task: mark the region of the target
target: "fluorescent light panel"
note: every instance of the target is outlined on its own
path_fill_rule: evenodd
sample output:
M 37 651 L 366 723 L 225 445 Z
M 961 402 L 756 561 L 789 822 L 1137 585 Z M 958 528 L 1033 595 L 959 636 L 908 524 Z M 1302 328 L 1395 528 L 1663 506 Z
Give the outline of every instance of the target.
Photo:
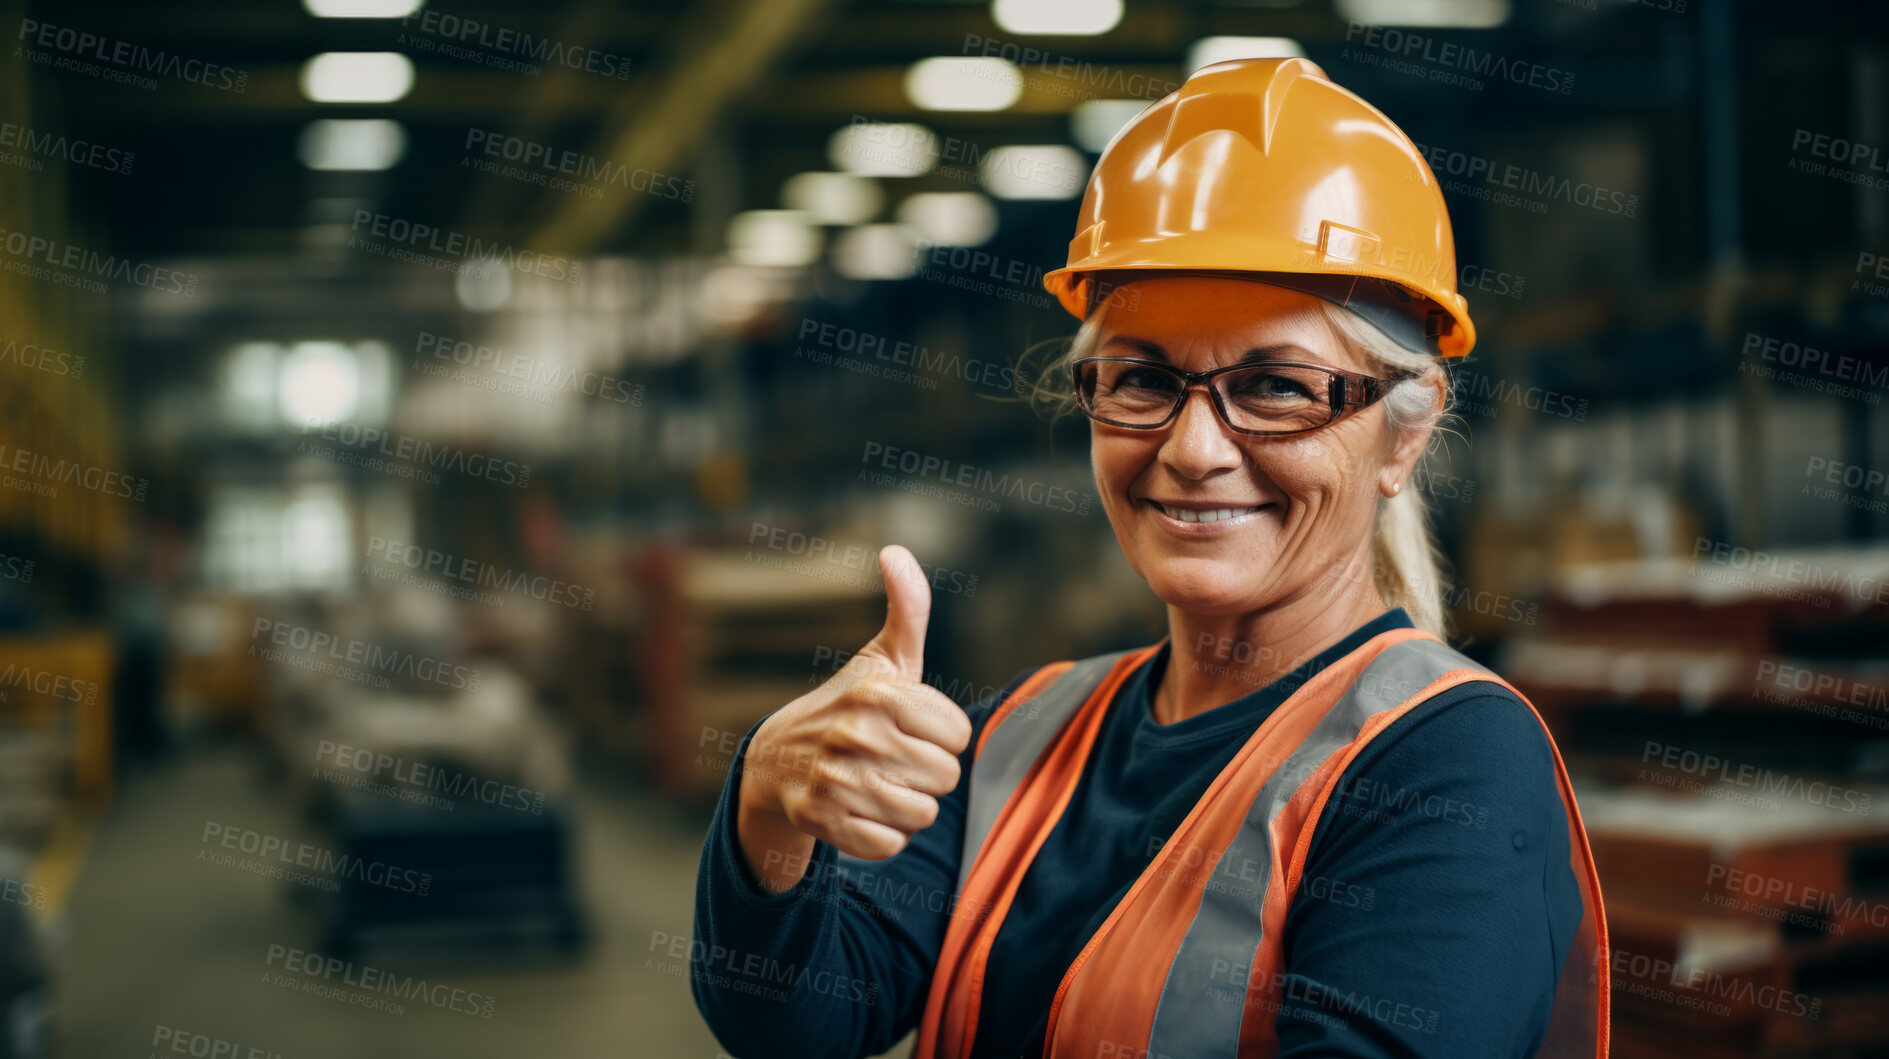
M 1150 105 L 1149 101 L 1128 99 L 1124 100 L 1104 99 L 1086 101 L 1077 105 L 1071 112 L 1072 135 L 1077 144 L 1090 153 L 1100 154 L 1118 132 Z
M 841 233 L 834 246 L 833 263 L 837 272 L 850 278 L 862 280 L 897 280 L 909 277 L 917 270 L 919 259 L 916 233 L 902 224 L 880 223 L 850 228 Z
M 804 172 L 789 178 L 782 187 L 781 198 L 786 207 L 806 212 L 819 223 L 838 225 L 858 224 L 872 219 L 883 206 L 883 195 L 876 181 L 851 173 L 837 172 Z
M 1278 37 L 1213 36 L 1201 39 L 1190 46 L 1188 53 L 1188 66 L 1190 73 L 1213 63 L 1239 59 L 1304 57 L 1305 53 L 1299 43 L 1292 38 Z
M 977 192 L 925 192 L 911 195 L 900 204 L 897 211 L 898 220 L 912 229 L 927 243 L 940 246 L 977 246 L 989 240 L 998 227 L 998 216 L 994 204 L 985 196 Z
M 1081 154 L 1069 146 L 1058 145 L 1022 145 L 998 147 L 987 153 L 981 164 L 981 179 L 986 189 L 997 198 L 1055 200 L 1075 197 L 1082 192 L 1089 172 L 1089 165 Z
M 303 6 L 311 16 L 323 18 L 405 18 L 417 12 L 424 4 L 425 0 L 303 0 Z
M 322 103 L 389 103 L 405 97 L 414 83 L 414 67 L 406 56 L 396 52 L 330 52 L 314 56 L 303 65 L 300 80 L 302 94 L 311 101 Z
M 991 17 L 1002 30 L 1013 34 L 1082 36 L 1103 34 L 1113 29 L 1121 20 L 1124 8 L 1122 0 L 993 0 Z
M 808 214 L 797 210 L 750 210 L 736 215 L 730 219 L 727 230 L 728 245 L 733 260 L 738 264 L 758 266 L 800 266 L 809 264 L 818 258 L 821 248 L 821 234 Z
M 1001 58 L 971 57 L 934 57 L 921 60 L 908 69 L 904 84 L 907 97 L 915 105 L 923 109 L 939 111 L 1000 111 L 1012 106 L 1022 95 L 1021 71 L 1013 64 Z
M 1494 28 L 1506 23 L 1510 16 L 1510 0 L 1336 0 L 1337 13 L 1349 22 L 1378 25 L 1444 28 Z
M 375 171 L 389 169 L 400 160 L 406 148 L 406 136 L 400 123 L 386 119 L 321 119 L 310 123 L 304 129 L 298 142 L 301 161 L 310 169 L 328 171 Z
M 939 154 L 937 136 L 925 126 L 911 123 L 863 122 L 846 126 L 836 131 L 829 140 L 829 159 L 836 168 L 864 176 L 910 177 L 928 172 Z

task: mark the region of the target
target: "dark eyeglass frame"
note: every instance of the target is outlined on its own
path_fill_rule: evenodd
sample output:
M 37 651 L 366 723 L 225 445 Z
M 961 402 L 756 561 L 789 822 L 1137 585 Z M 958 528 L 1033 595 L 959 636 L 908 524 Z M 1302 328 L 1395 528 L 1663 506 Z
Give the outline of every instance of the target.
M 1212 404 L 1222 424 L 1234 432 L 1250 436 L 1290 436 L 1323 429 L 1380 400 L 1397 383 L 1417 376 L 1415 372 L 1399 372 L 1386 379 L 1316 364 L 1279 361 L 1248 361 L 1199 372 L 1183 371 L 1161 361 L 1132 357 L 1093 356 L 1081 358 L 1071 363 L 1071 387 L 1079 406 L 1089 418 L 1109 426 L 1134 430 L 1159 430 L 1172 424 L 1195 385 L 1206 385 Z M 1291 430 L 1250 430 L 1234 425 L 1224 403 L 1220 388 L 1210 382 L 1214 377 L 1230 372 L 1275 367 L 1309 369 L 1333 377 L 1330 389 L 1331 417 L 1315 426 Z M 1164 372 L 1181 380 L 1181 386 L 1172 407 L 1161 421 L 1151 424 L 1133 424 L 1117 422 L 1097 415 L 1086 399 L 1080 384 L 1082 365 L 1102 361 L 1131 363 Z

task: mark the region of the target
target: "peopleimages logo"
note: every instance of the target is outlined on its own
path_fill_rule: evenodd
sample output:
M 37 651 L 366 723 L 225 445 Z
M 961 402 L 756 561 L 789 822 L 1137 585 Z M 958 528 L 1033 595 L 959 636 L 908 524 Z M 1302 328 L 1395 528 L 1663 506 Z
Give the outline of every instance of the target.
M 407 260 L 456 272 L 468 267 L 495 265 L 560 281 L 576 282 L 582 276 L 583 264 L 528 250 L 520 251 L 507 244 L 490 243 L 468 234 L 358 208 L 353 215 L 348 246 L 399 260 Z M 389 243 L 364 242 L 358 235 L 363 231 Z M 429 258 L 416 250 L 430 251 L 458 261 Z
M 282 1059 L 281 1053 L 271 1052 L 259 1046 L 246 1046 L 232 1040 L 161 1024 L 156 1024 L 150 1045 L 157 1053 L 187 1055 L 200 1059 Z
M 146 90 L 156 90 L 156 80 L 130 73 L 157 74 L 216 89 L 244 92 L 249 76 L 247 71 L 191 59 L 127 41 L 110 39 L 93 33 L 22 18 L 16 40 L 65 54 L 66 59 L 20 47 L 13 54 L 31 61 L 115 81 L 121 81 Z M 91 59 L 119 70 L 104 70 L 80 59 Z
M 403 800 L 429 803 L 450 810 L 457 804 L 444 799 L 419 796 L 423 792 L 436 791 L 459 798 L 470 798 L 479 802 L 537 815 L 542 813 L 547 797 L 546 793 L 419 761 L 325 740 L 318 742 L 315 776 L 333 781 L 337 778 L 365 781 L 392 790 L 375 793 L 394 793 Z M 341 771 L 331 773 L 320 767 L 325 761 Z
M 288 881 L 329 883 L 350 878 L 373 887 L 423 896 L 429 893 L 433 875 L 375 860 L 371 861 L 304 842 L 292 842 L 282 837 L 216 821 L 205 821 L 200 843 L 207 848 L 213 846 L 276 862 L 272 864 L 254 864 L 246 861 L 247 870 Z M 305 868 L 320 875 L 321 879 L 297 879 L 291 868 Z M 219 856 L 213 849 L 199 850 L 199 860 L 214 860 Z M 232 857 L 217 862 L 236 866 Z M 321 887 L 336 893 L 336 885 Z
M 450 470 L 522 488 L 529 486 L 532 473 L 532 466 L 472 452 L 450 445 L 435 444 L 414 437 L 348 423 L 303 426 L 303 431 L 354 450 L 367 449 L 386 457 L 421 465 L 428 470 Z M 365 458 L 371 463 L 380 462 L 357 451 L 350 454 L 352 463 Z
M 8 340 L 0 348 L 0 364 L 12 363 L 26 369 L 41 371 L 53 375 L 78 379 L 82 377 L 86 359 L 83 355 L 70 355 L 34 344 Z
M 21 149 L 29 155 L 62 159 L 72 164 L 124 175 L 131 173 L 135 160 L 135 153 L 80 139 L 68 139 L 65 135 L 38 131 L 30 127 L 7 122 L 0 122 L 0 147 Z
M 367 555 L 414 570 L 477 586 L 525 596 L 538 601 L 589 611 L 593 608 L 595 594 L 593 590 L 542 575 L 531 575 L 523 572 L 377 536 L 370 536 Z
M 1443 189 L 1502 205 L 1512 205 L 1537 214 L 1547 212 L 1547 200 L 1555 200 L 1629 218 L 1636 216 L 1640 196 L 1509 163 L 1497 163 L 1491 159 L 1438 146 L 1415 143 Z M 1465 178 L 1461 180 L 1445 180 L 1444 176 Z
M 495 52 L 518 56 L 532 62 L 560 65 L 572 70 L 620 80 L 629 79 L 632 62 L 628 57 L 578 45 L 569 45 L 559 41 L 431 9 L 402 17 L 401 26 L 456 44 L 472 43 Z M 400 42 L 414 45 L 431 44 L 403 33 Z M 539 71 L 521 61 L 516 67 L 534 75 Z
M 0 249 L 19 262 L 8 262 L 7 270 L 86 289 L 94 293 L 104 293 L 105 287 L 90 277 L 105 279 L 194 298 L 200 281 L 197 275 L 116 256 L 20 231 L 0 229 Z
M 48 892 L 46 888 L 12 878 L 0 877 L 0 901 L 36 908 L 46 908 L 48 903 Z
M 96 701 L 99 688 L 99 684 L 19 663 L 9 663 L 0 673 L 0 693 L 0 699 L 5 699 L 7 692 L 25 689 L 39 695 L 64 701 L 89 705 Z
M 1889 158 L 1879 146 L 1868 144 L 1798 128 L 1792 138 L 1792 154 L 1807 153 L 1815 160 L 1805 160 L 1793 157 L 1787 164 L 1787 168 L 1815 175 L 1823 175 L 1849 183 L 1879 190 L 1889 187 Z
M 898 448 L 877 442 L 867 442 L 862 453 L 862 469 L 857 478 L 875 484 L 906 488 L 892 475 L 873 470 L 872 465 L 920 479 L 935 479 L 941 483 L 978 491 L 993 497 L 1008 497 L 1045 507 L 1087 516 L 1093 499 L 1092 495 L 1063 487 L 971 465 L 915 450 Z M 970 497 L 954 490 L 941 498 L 998 511 L 1001 502 L 986 498 Z M 924 489 L 907 489 L 920 492 Z
M 1345 37 L 1346 43 L 1355 43 L 1406 59 L 1420 60 L 1448 71 L 1456 71 L 1565 95 L 1572 91 L 1576 76 L 1572 72 L 1539 63 L 1514 59 L 1502 55 L 1396 28 L 1350 22 Z M 1433 70 L 1428 72 L 1433 80 L 1448 80 L 1434 75 L 1443 71 Z
M 1662 768 L 1688 776 L 1701 777 L 1706 781 L 1799 799 L 1855 815 L 1869 815 L 1874 794 L 1819 781 L 1806 782 L 1802 777 L 1748 764 L 1742 764 L 1710 754 L 1648 740 L 1641 761 L 1648 762 L 1657 759 Z
M 428 354 L 433 359 L 520 381 L 520 396 L 532 396 L 532 390 L 557 389 L 618 403 L 640 405 L 645 386 L 622 378 L 593 371 L 581 371 L 575 367 L 538 357 L 511 352 L 432 332 L 420 331 L 414 349 L 416 354 Z M 416 360 L 415 367 L 426 371 L 428 366 Z
M 796 347 L 796 356 L 822 363 L 832 363 L 831 353 L 850 354 L 863 360 L 867 358 L 937 377 L 951 377 L 998 390 L 1015 391 L 1019 381 L 1027 381 L 1023 373 L 1000 361 L 964 357 L 958 354 L 932 350 L 922 344 L 803 317 L 796 338 L 807 345 Z M 882 370 L 874 373 L 886 378 L 893 374 Z
M 412 1001 L 416 1000 L 441 1009 L 488 1019 L 492 1017 L 496 998 L 441 983 L 435 983 L 417 975 L 407 975 L 277 944 L 269 944 L 264 965 L 307 976 L 303 991 L 323 993 L 307 986 L 339 981 L 342 985 Z M 265 972 L 264 980 L 280 986 L 296 983 L 294 979 L 283 981 L 281 976 Z M 331 998 L 355 1002 L 353 996 L 329 994 Z
M 646 957 L 643 968 L 677 976 L 690 975 L 701 985 L 727 991 L 746 993 L 781 1002 L 795 995 L 818 994 L 869 1006 L 879 1000 L 879 986 L 875 982 L 779 960 L 769 954 L 754 952 L 745 953 L 717 945 L 712 946 L 688 936 L 655 930 L 646 951 L 680 962 L 670 964 L 654 957 Z
M 1032 86 L 1034 90 L 1076 98 L 1125 97 L 1146 101 L 1157 100 L 1179 89 L 1180 83 L 1113 65 L 1092 62 L 996 38 L 967 32 L 961 51 L 962 55 L 1000 58 L 1026 70 L 1042 75 Z
M 558 190 L 577 191 L 601 197 L 596 188 L 576 181 L 592 181 L 687 203 L 693 201 L 695 188 L 693 181 L 639 167 L 632 169 L 622 163 L 509 135 L 493 130 L 470 127 L 462 148 L 496 159 L 517 163 L 526 170 L 516 175 L 522 179 Z M 481 161 L 468 154 L 467 165 Z
M 148 490 L 148 481 L 101 468 L 8 446 L 0 442 L 0 484 L 37 495 L 56 497 L 59 485 L 73 485 L 105 495 L 143 501 Z M 8 471 L 27 476 L 21 479 Z
M 455 689 L 476 690 L 481 678 L 481 670 L 439 660 L 399 649 L 385 648 L 356 639 L 340 637 L 304 626 L 257 617 L 252 630 L 251 655 L 267 655 L 267 648 L 259 652 L 256 641 L 263 640 L 277 648 L 288 648 L 310 660 L 331 663 L 336 660 L 364 667 L 375 675 L 387 674 L 411 677 Z M 383 677 L 379 686 L 386 685 Z

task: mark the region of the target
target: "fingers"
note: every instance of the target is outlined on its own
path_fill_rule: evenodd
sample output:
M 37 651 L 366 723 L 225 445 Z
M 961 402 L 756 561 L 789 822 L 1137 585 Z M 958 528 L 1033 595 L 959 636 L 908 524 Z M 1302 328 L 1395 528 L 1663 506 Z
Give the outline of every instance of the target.
M 969 746 L 973 728 L 968 716 L 956 702 L 932 686 L 909 680 L 867 678 L 852 688 L 851 692 L 885 713 L 902 733 L 941 747 L 955 755 Z
M 896 854 L 914 834 L 935 823 L 940 807 L 936 798 L 900 784 L 892 774 L 873 766 L 823 770 L 828 778 L 806 784 L 787 800 L 789 820 L 797 829 L 833 844 L 843 852 L 871 859 L 882 859 Z
M 824 838 L 829 843 L 848 855 L 868 860 L 886 860 L 901 852 L 909 842 L 908 834 L 869 819 L 848 816 Z
M 864 786 L 847 790 L 838 796 L 850 815 L 889 826 L 909 836 L 929 827 L 937 818 L 940 807 L 936 798 L 903 785 L 886 773 L 875 771 L 874 778 Z
M 937 794 L 947 794 L 956 787 L 957 760 L 940 749 L 903 736 L 894 736 L 898 743 L 888 755 L 825 760 L 813 771 L 807 791 L 814 797 L 829 799 L 844 810 L 911 831 L 921 830 L 935 821 Z
M 895 767 L 892 774 L 899 783 L 914 790 L 936 797 L 942 797 L 953 792 L 959 784 L 962 770 L 956 755 L 935 744 L 917 739 L 906 739 L 902 770 Z
M 901 732 L 941 748 L 953 755 L 961 753 L 970 745 L 973 726 L 963 709 L 940 691 L 921 685 L 901 699 L 891 717 Z

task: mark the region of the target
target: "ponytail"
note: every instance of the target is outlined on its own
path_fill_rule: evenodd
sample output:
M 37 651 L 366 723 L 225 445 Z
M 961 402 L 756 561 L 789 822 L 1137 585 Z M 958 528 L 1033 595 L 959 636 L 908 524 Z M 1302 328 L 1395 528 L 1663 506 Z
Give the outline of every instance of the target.
M 1380 501 L 1372 545 L 1373 573 L 1378 590 L 1389 606 L 1404 606 L 1415 625 L 1445 639 L 1449 638 L 1441 581 L 1441 562 L 1432 538 L 1427 507 L 1415 473 L 1411 482 L 1393 497 Z

